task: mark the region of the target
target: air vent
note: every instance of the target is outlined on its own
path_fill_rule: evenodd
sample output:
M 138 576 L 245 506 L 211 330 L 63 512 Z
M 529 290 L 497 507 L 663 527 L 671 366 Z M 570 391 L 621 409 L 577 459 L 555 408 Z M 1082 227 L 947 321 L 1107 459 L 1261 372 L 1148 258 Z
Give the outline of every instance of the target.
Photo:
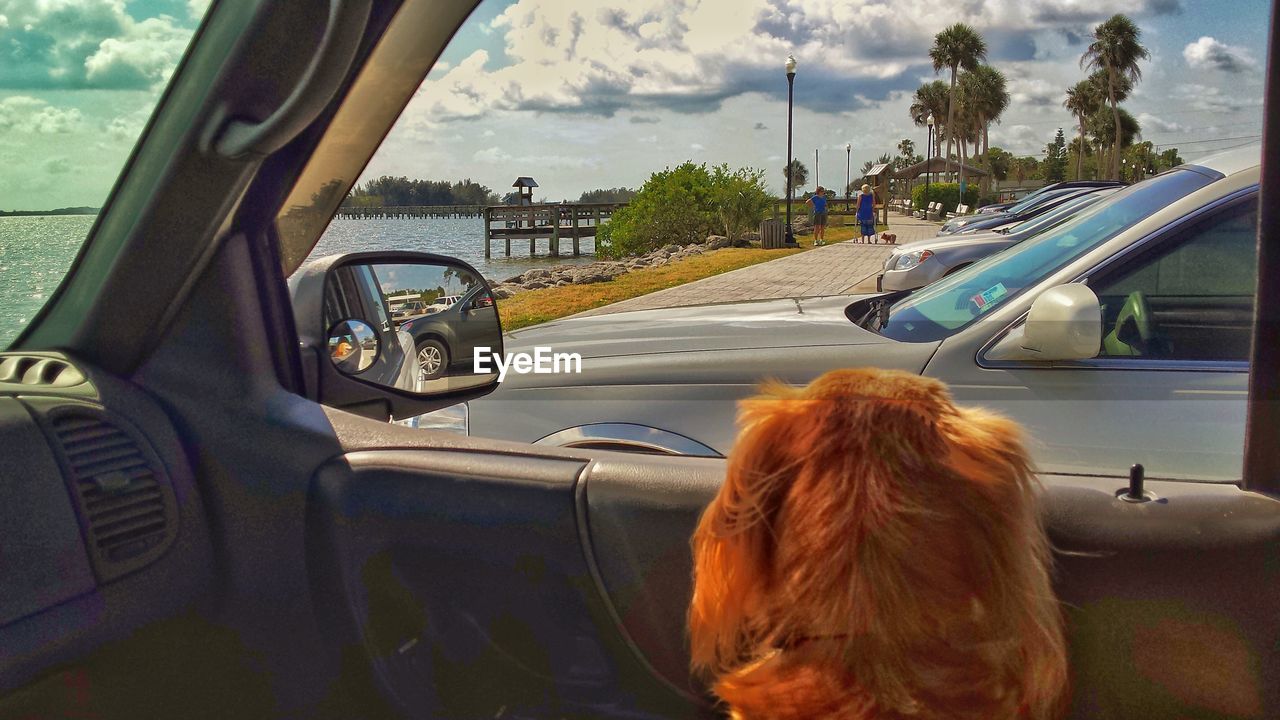
M 58 412 L 50 420 L 57 437 L 84 528 L 90 556 L 100 580 L 104 582 L 136 569 L 159 557 L 171 541 L 176 529 L 175 505 L 171 489 L 157 461 L 134 434 L 101 412 L 83 408 Z
M 0 356 L 0 383 L 63 388 L 77 385 L 85 381 L 85 376 L 68 362 L 55 357 L 18 355 Z

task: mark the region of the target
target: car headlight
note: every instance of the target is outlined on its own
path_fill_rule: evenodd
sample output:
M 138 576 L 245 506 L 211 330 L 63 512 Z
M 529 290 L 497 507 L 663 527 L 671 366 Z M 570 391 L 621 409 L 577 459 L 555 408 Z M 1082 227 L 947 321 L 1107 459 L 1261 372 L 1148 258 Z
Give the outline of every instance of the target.
M 914 268 L 934 254 L 929 250 L 922 250 L 905 253 L 898 257 L 893 269 L 898 270 L 908 270 Z

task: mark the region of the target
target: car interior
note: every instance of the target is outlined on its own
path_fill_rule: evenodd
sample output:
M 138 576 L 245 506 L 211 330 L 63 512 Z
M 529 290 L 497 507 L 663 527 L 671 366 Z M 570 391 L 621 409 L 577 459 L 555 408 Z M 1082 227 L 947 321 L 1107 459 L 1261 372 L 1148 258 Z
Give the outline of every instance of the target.
M 726 716 L 690 668 L 684 622 L 691 592 L 690 534 L 724 476 L 725 460 L 496 441 L 386 422 L 481 397 L 497 382 L 417 394 L 332 373 L 318 299 L 310 315 L 292 305 L 287 282 L 476 0 L 335 0 L 321 5 L 283 0 L 214 1 L 66 280 L 0 361 L 0 647 L 0 718 L 713 718 Z M 1070 647 L 1072 718 L 1280 718 L 1280 426 L 1280 113 L 1267 113 L 1262 188 L 1254 206 L 1146 263 L 1093 283 L 1105 308 L 1109 354 L 1250 360 L 1252 369 L 1245 471 L 1235 485 L 1148 479 L 1140 502 L 1124 501 L 1128 477 L 1043 476 L 1046 516 Z M 1178 319 L 1192 310 L 1221 316 L 1221 336 L 1187 337 Z M 1233 273 L 1234 259 L 1258 252 L 1259 278 Z M 1268 110 L 1279 96 L 1275 54 L 1269 56 Z

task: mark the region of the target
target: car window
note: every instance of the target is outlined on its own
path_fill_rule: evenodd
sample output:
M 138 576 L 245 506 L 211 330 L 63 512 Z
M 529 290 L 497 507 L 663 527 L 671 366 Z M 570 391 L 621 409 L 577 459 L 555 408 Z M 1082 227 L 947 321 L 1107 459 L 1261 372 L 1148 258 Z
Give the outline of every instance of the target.
M 94 225 L 97 216 L 204 13 L 207 3 L 101 2 L 78 7 L 73 3 L 0 3 L 0 182 L 0 350 L 8 346 L 31 322 L 63 280 Z
M 1059 207 L 1043 215 L 1025 220 L 1012 226 L 1008 229 L 1010 234 L 1026 232 L 1034 232 L 1051 227 L 1070 218 L 1072 214 L 1105 197 L 1104 193 L 1088 193 L 1064 203 Z
M 1256 250 L 1257 206 L 1256 198 L 1186 229 L 1092 285 L 1102 307 L 1104 337 L 1100 357 L 1109 358 L 1210 361 L 1248 361 L 1257 271 Z
M 1175 170 L 1121 191 L 1060 226 L 968 267 L 914 293 L 894 305 L 881 331 L 886 336 L 909 342 L 932 342 L 954 334 L 1018 295 L 1041 279 L 1098 246 L 1126 228 L 1189 193 L 1212 182 L 1209 177 L 1189 170 Z

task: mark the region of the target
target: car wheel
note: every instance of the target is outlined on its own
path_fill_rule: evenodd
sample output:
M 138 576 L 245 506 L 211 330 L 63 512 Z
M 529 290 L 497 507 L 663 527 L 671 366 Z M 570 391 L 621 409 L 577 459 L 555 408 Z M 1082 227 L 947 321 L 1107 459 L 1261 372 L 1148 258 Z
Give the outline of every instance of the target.
M 449 363 L 449 352 L 447 347 L 439 340 L 428 338 L 420 341 L 416 344 L 419 380 L 425 381 L 439 378 L 446 374 Z

